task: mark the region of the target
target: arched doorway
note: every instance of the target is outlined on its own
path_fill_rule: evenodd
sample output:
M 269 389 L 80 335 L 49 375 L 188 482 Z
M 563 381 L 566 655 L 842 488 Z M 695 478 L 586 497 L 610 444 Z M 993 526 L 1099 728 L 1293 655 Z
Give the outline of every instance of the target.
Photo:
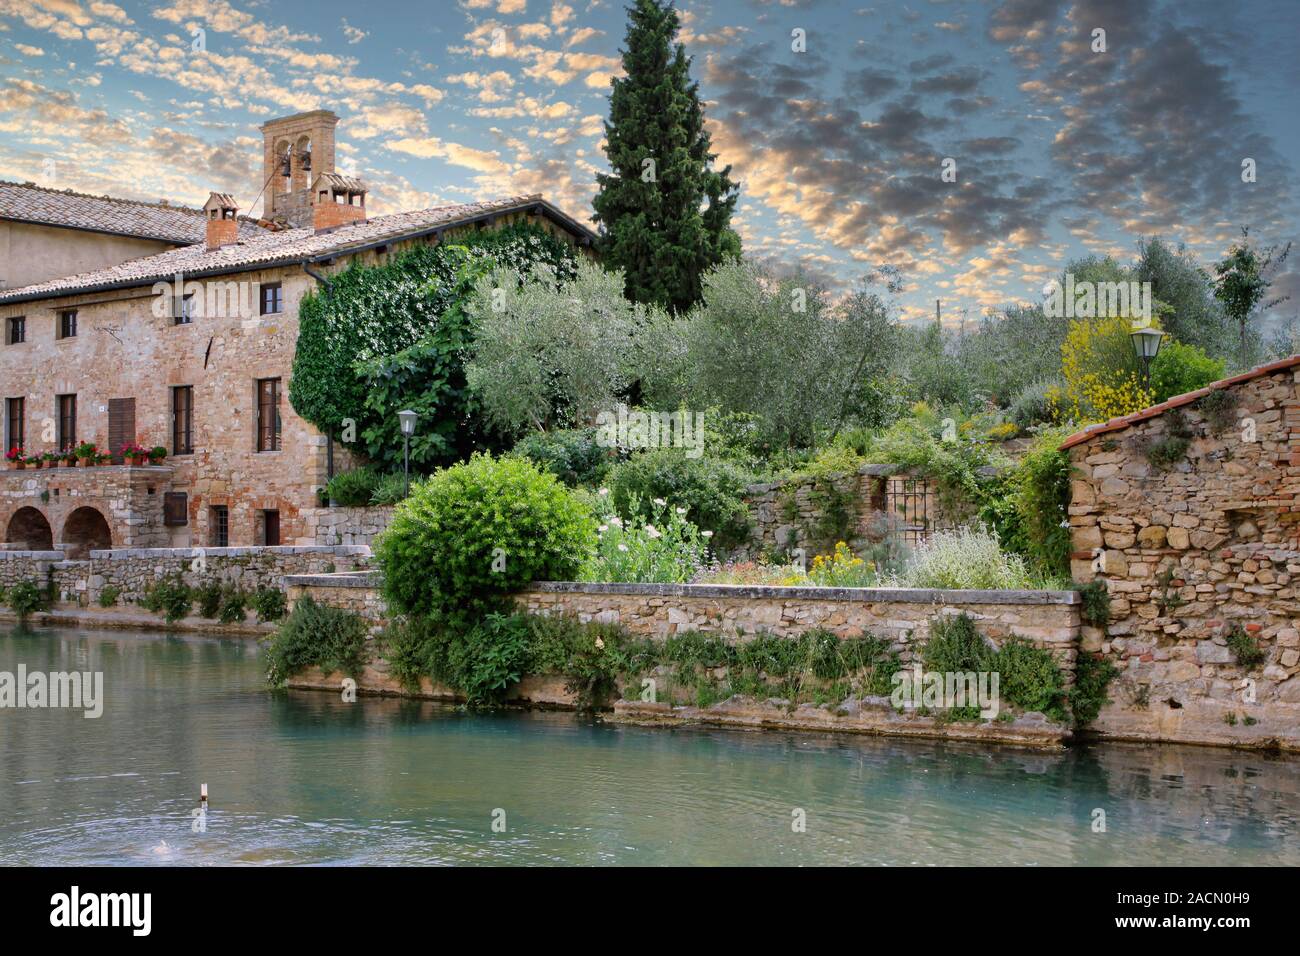
M 110 528 L 105 518 L 97 509 L 90 507 L 80 507 L 71 513 L 64 524 L 62 542 L 68 546 L 64 552 L 69 559 L 83 559 L 89 557 L 89 551 L 109 549 L 112 545 Z
M 17 510 L 11 518 L 6 529 L 6 543 L 19 545 L 22 550 L 39 550 L 48 551 L 53 549 L 53 536 L 51 526 L 43 513 L 33 507 L 26 506 Z

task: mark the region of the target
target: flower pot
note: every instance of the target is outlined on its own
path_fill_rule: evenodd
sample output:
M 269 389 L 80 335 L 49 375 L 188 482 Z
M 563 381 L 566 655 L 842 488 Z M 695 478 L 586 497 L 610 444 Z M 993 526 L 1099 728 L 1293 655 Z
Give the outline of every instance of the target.
M 143 467 L 148 464 L 148 458 L 145 456 L 131 456 L 131 463 L 133 467 Z
M 24 470 L 26 467 L 26 462 L 14 461 L 10 463 L 12 469 L 17 470 Z

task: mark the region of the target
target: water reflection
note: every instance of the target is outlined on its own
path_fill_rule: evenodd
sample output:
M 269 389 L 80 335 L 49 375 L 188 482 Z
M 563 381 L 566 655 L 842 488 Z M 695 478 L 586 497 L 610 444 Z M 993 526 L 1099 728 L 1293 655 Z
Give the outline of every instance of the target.
M 0 711 L 0 863 L 213 864 L 299 863 L 944 864 L 1300 864 L 1300 760 L 1201 748 L 1108 745 L 1050 754 L 953 742 L 619 727 L 559 714 L 468 715 L 430 702 L 364 698 L 355 705 L 321 692 L 267 693 L 256 644 L 243 640 L 46 629 L 0 635 L 0 670 L 104 670 L 105 716 L 87 721 L 79 711 Z M 206 833 L 191 832 L 192 815 L 202 781 L 212 792 Z M 507 833 L 491 832 L 496 810 L 505 811 Z M 1106 812 L 1106 833 L 1092 832 L 1096 809 Z M 791 830 L 794 811 L 806 814 L 806 833 Z

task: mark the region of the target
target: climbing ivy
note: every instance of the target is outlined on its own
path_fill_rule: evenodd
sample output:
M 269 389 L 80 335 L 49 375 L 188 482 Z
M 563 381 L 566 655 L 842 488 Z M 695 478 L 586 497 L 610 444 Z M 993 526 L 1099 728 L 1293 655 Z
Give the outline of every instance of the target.
M 570 244 L 532 224 L 513 224 L 496 230 L 470 234 L 453 242 L 412 246 L 380 265 L 364 266 L 356 262 L 304 297 L 299 310 L 299 332 L 289 391 L 290 404 L 305 420 L 345 441 L 344 427 L 350 420 L 357 428 L 350 444 L 383 464 L 401 463 L 402 447 L 396 431 L 395 413 L 407 403 L 421 403 L 422 420 L 412 452 L 413 464 L 430 466 L 454 459 L 463 445 L 474 445 L 476 434 L 464 387 L 463 361 L 470 334 L 458 305 L 479 275 L 500 265 L 528 275 L 538 263 L 552 266 L 561 282 L 576 274 L 577 254 Z

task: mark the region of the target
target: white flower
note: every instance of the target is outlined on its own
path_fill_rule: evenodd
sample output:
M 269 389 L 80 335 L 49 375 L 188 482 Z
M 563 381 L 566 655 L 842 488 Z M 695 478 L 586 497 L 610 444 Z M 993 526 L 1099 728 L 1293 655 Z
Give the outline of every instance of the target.
M 618 546 L 618 550 L 622 552 L 627 552 L 628 548 L 626 544 L 620 543 Z
M 713 532 L 710 530 L 706 530 L 701 532 L 701 536 L 707 539 L 713 537 Z
M 653 525 L 646 524 L 645 529 L 646 533 L 654 540 L 662 536 Z
M 603 533 L 607 531 L 609 526 L 606 524 L 601 524 L 599 527 L 599 532 Z
M 609 488 L 599 488 L 598 494 L 602 497 L 609 495 Z
M 666 501 L 661 498 L 654 499 L 654 503 L 656 506 L 661 508 L 666 506 Z
M 613 526 L 621 528 L 622 526 L 622 522 L 620 518 L 616 517 L 611 517 L 608 522 Z
M 676 513 L 681 516 L 685 516 L 687 509 L 683 507 L 679 507 L 676 509 Z

